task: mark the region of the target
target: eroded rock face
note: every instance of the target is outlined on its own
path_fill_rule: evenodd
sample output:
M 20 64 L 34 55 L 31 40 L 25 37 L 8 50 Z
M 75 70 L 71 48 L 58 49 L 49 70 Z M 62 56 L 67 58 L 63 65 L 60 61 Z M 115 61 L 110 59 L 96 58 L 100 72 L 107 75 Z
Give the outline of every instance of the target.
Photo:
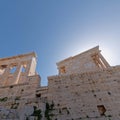
M 37 106 L 35 109 L 34 107 L 36 106 L 25 106 L 20 109 L 7 109 L 4 107 L 0 108 L 0 120 L 4 119 L 11 120 L 24 120 L 28 119 L 33 120 L 31 119 L 35 120 L 33 119 L 37 118 L 35 119 L 39 118 L 40 114 L 41 114 L 40 111 L 37 110 Z M 37 111 L 37 114 L 34 113 Z
M 48 77 L 48 86 L 44 87 L 40 86 L 40 76 L 35 72 L 36 66 L 36 57 L 35 53 L 31 53 L 5 58 L 0 59 L 0 120 L 120 120 L 120 99 L 119 95 L 120 91 L 120 66 L 111 67 L 105 59 L 101 54 L 98 46 L 80 54 L 66 59 L 57 63 L 58 70 L 59 74 L 57 75 Z
M 12 119 L 10 120 L 15 119 L 19 119 L 18 112 L 15 110 L 9 109 L 5 109 L 5 107 L 1 108 L 0 109 L 0 118 L 1 120 L 4 119 Z
M 19 112 L 19 116 L 20 120 L 22 120 L 26 118 L 24 117 L 28 117 L 32 115 L 34 111 L 34 110 L 33 106 L 26 106 L 24 107 L 17 112 Z

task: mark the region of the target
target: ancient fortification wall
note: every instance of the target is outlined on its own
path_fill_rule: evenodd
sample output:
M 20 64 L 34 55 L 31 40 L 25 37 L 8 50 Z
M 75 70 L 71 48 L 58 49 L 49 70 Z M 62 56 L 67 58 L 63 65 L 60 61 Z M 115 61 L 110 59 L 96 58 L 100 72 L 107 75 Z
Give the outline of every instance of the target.
M 31 53 L 12 57 L 8 58 L 4 58 L 0 59 L 0 116 L 0 120 L 119 120 L 120 118 L 120 75 L 120 66 L 113 66 L 115 67 L 110 66 L 100 52 L 98 45 L 97 47 L 91 49 L 80 54 L 66 59 L 57 63 L 58 75 L 48 77 L 48 86 L 44 87 L 40 85 L 40 76 L 35 72 L 36 64 L 36 57 L 35 53 Z

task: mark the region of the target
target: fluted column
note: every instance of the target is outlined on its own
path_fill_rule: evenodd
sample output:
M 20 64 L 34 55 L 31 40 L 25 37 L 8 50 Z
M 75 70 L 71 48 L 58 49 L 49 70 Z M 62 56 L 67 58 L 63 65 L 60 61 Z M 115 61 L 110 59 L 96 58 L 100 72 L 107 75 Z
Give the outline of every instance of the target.
M 101 54 L 100 52 L 99 55 L 99 56 L 102 61 L 106 67 L 110 67 L 110 65 L 109 64 Z
M 14 81 L 14 84 L 17 84 L 20 78 L 22 67 L 21 63 L 19 63 L 13 77 Z
M 3 83 L 2 86 L 5 86 L 8 80 L 8 77 L 10 73 L 10 65 L 8 65 L 5 69 L 4 74 L 3 72 L 2 79 Z

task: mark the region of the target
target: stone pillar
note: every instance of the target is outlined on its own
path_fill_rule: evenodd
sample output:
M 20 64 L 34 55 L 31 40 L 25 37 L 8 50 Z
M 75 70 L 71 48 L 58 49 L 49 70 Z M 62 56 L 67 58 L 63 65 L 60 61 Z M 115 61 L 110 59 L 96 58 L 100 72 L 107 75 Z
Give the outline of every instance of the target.
M 8 65 L 5 69 L 5 70 L 2 76 L 2 82 L 3 80 L 2 84 L 3 82 L 2 86 L 5 86 L 8 80 L 8 77 L 10 73 L 10 65 Z
M 102 61 L 106 67 L 106 68 L 111 66 L 109 64 L 101 54 L 100 52 L 99 55 L 99 56 Z
M 19 63 L 13 77 L 14 80 L 13 84 L 17 84 L 20 78 L 22 67 L 21 63 Z
M 102 60 L 101 62 L 101 60 L 98 54 L 97 53 L 97 57 L 96 55 L 98 63 L 101 67 L 101 68 L 105 69 L 103 68 L 107 68 L 106 67 L 103 62 Z
M 27 62 L 26 73 L 28 76 L 33 75 L 35 74 L 36 64 L 36 60 L 35 62 L 33 58 Z
M 100 66 L 97 58 L 96 55 L 93 55 L 92 57 L 97 67 L 100 68 Z
M 28 63 L 25 65 L 27 65 L 26 68 L 26 74 L 27 76 L 30 75 L 30 70 L 32 62 L 32 59 L 26 62 Z

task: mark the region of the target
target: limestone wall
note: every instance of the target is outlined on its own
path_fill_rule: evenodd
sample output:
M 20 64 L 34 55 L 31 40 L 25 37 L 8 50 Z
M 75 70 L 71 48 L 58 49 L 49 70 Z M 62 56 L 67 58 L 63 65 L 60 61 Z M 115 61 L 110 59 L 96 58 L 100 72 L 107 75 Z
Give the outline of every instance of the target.
M 112 120 L 116 120 L 120 119 L 120 108 L 117 106 L 120 106 L 120 94 L 119 96 L 120 88 L 119 90 L 120 82 L 120 68 L 119 66 L 117 67 L 112 67 L 108 69 L 93 72 L 89 72 L 80 74 L 67 75 L 55 76 L 49 77 L 49 81 L 48 90 L 49 94 L 50 94 L 48 99 L 50 100 L 54 100 L 57 112 L 55 116 L 58 120 L 77 119 L 88 120 L 86 119 L 94 120 L 98 119 L 99 120 L 108 120 L 106 119 Z M 102 116 L 101 114 L 100 107 L 101 107 L 107 111 Z

